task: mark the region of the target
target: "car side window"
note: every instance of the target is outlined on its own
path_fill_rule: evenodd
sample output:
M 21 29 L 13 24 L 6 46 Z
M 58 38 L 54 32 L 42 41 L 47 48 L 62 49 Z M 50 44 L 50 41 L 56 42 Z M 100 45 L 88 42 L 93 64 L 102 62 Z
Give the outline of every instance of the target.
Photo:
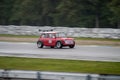
M 45 38 L 46 37 L 44 33 L 43 35 L 42 33 L 41 38 Z
M 48 34 L 43 34 L 42 33 L 41 38 L 48 38 Z
M 49 38 L 49 35 L 47 34 L 45 34 L 45 38 Z
M 55 35 L 53 34 L 49 34 L 49 38 L 55 38 Z

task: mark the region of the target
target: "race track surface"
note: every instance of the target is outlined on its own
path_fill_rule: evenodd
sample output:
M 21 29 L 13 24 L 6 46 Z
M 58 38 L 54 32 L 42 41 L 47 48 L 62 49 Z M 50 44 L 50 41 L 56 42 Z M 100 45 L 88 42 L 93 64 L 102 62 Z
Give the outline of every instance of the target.
M 47 58 L 58 59 L 62 59 L 79 60 L 83 60 L 100 61 L 107 61 L 116 62 L 120 62 L 120 47 L 104 46 L 95 46 L 97 45 L 84 46 L 80 45 L 82 46 L 75 46 L 75 48 L 71 49 L 67 47 L 60 49 L 51 48 L 47 47 L 42 48 L 38 49 L 36 43 L 22 43 L 18 42 L 20 43 L 14 42 L 0 42 L 0 56 L 9 56 L 22 57 L 39 58 Z

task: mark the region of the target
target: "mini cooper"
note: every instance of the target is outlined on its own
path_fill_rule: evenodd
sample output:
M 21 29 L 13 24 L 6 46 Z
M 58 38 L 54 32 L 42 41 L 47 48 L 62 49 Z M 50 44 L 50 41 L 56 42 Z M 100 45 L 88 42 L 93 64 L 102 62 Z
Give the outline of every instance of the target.
M 74 48 L 75 44 L 75 42 L 73 38 L 67 38 L 63 32 L 58 32 L 50 31 L 52 32 L 47 31 L 49 32 L 42 32 L 37 42 L 37 47 L 39 48 L 43 48 L 44 46 L 48 46 L 52 48 L 61 48 L 65 46 L 68 46 L 70 48 Z

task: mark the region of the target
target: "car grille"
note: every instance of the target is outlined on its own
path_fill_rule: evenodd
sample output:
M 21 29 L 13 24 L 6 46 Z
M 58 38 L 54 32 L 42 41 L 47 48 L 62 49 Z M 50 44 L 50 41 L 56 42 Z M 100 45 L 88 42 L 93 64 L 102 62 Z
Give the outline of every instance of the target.
M 74 44 L 74 41 L 72 40 L 65 40 L 65 44 Z

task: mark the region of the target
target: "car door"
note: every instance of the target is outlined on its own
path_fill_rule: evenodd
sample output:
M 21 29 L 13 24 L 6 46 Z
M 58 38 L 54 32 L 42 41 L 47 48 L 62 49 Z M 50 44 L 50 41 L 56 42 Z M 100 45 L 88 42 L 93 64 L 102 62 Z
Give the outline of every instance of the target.
M 48 39 L 47 35 L 48 36 L 46 33 L 43 33 L 41 36 L 40 41 L 42 41 L 45 46 L 49 43 L 46 42 L 48 42 L 47 38 Z
M 49 37 L 47 40 L 49 46 L 54 46 L 55 44 L 55 35 L 52 33 L 51 33 L 48 35 Z

